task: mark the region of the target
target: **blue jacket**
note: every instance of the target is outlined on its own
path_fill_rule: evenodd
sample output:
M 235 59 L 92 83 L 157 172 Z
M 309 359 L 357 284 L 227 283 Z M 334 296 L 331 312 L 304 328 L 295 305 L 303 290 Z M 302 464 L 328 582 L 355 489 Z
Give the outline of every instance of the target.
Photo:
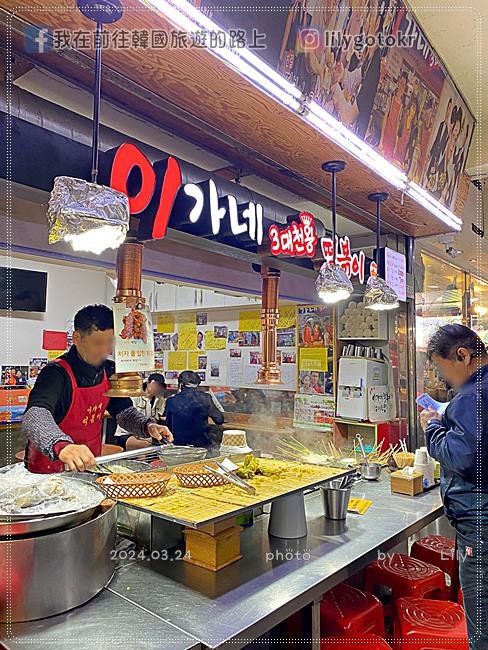
M 488 524 L 488 365 L 485 365 L 470 376 L 458 393 L 452 400 L 446 410 L 441 421 L 431 421 L 426 430 L 426 445 L 431 456 L 441 463 L 441 492 L 447 517 L 454 523 L 463 522 L 475 525 L 479 523 Z
M 165 409 L 166 423 L 173 435 L 175 445 L 209 446 L 211 441 L 208 435 L 208 418 L 211 417 L 214 422 L 219 425 L 224 422 L 224 414 L 216 408 L 210 395 L 195 388 L 189 388 L 185 387 L 175 395 L 167 399 Z

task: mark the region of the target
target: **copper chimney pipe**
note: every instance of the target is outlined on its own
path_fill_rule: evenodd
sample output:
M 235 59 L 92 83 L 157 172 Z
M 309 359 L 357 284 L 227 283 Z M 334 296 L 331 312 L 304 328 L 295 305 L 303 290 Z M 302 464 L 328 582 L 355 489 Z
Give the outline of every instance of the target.
M 262 366 L 258 372 L 257 384 L 263 384 L 272 385 L 281 384 L 281 372 L 277 363 L 277 328 L 279 316 L 278 300 L 279 294 L 279 289 L 280 271 L 263 266 L 261 267 L 262 287 L 262 306 L 261 310 L 262 332 Z
M 114 302 L 119 303 L 123 302 L 130 307 L 138 305 L 145 306 L 145 299 L 141 293 L 142 271 L 142 258 L 144 246 L 134 238 L 128 235 L 125 241 L 118 249 L 116 263 L 117 287 Z M 135 397 L 144 395 L 141 375 L 136 372 L 127 372 L 123 373 L 114 373 L 110 378 L 110 388 L 105 395 L 112 397 Z

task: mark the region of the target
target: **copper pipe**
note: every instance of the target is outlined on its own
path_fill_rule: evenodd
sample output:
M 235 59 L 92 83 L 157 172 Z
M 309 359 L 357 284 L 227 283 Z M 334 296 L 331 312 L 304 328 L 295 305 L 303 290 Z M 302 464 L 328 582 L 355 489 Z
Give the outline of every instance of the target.
M 144 305 L 145 301 L 142 295 L 141 289 L 142 275 L 142 260 L 144 245 L 129 237 L 119 248 L 117 252 L 116 268 L 117 280 L 117 286 L 115 302 L 126 302 L 130 307 L 138 303 Z
M 145 306 L 145 299 L 142 294 L 141 288 L 142 280 L 142 260 L 144 245 L 140 243 L 134 238 L 128 236 L 125 242 L 118 248 L 116 263 L 117 287 L 114 302 L 123 303 L 130 307 L 138 305 Z M 110 388 L 105 395 L 111 397 L 135 397 L 144 395 L 141 375 L 136 372 L 127 372 L 123 373 L 114 373 L 110 378 Z
M 279 289 L 280 271 L 263 266 L 261 269 L 262 285 L 262 307 L 261 311 L 262 333 L 262 366 L 258 372 L 257 384 L 281 384 L 281 372 L 277 363 L 277 328 L 279 316 L 278 300 L 279 294 Z

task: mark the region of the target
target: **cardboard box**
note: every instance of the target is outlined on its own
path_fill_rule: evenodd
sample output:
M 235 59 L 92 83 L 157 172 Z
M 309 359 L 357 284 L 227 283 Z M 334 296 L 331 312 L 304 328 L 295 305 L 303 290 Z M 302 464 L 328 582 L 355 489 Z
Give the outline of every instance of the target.
M 391 488 L 391 493 L 396 493 L 414 496 L 423 492 L 423 476 L 420 472 L 415 472 L 410 476 L 403 474 L 401 470 L 399 470 L 392 473 L 390 478 Z

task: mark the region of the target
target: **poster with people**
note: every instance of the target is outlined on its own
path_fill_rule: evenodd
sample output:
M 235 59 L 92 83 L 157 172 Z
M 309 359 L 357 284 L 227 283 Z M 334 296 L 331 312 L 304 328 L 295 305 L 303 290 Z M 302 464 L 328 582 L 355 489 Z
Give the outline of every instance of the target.
M 28 378 L 29 366 L 16 366 L 8 365 L 1 367 L 1 382 L 3 386 L 26 386 L 28 382 Z
M 473 116 L 412 13 L 401 0 L 369 0 L 367 5 L 361 0 L 290 0 L 277 10 L 271 0 L 261 3 L 259 12 L 244 12 L 239 6 L 223 8 L 217 0 L 193 0 L 194 4 L 232 34 L 240 29 L 244 44 L 289 80 L 310 100 L 315 101 L 344 125 L 407 174 L 408 178 L 424 187 L 449 209 L 454 208 L 458 186 L 465 167 L 475 123 Z
M 382 153 L 412 180 L 420 184 L 448 208 L 453 209 L 461 176 L 464 170 L 475 123 L 474 118 L 412 14 L 400 0 L 370 0 L 368 11 L 356 0 L 327 1 L 311 0 L 294 0 L 291 5 L 281 47 L 278 69 L 351 130 Z
M 332 312 L 330 308 L 324 307 L 298 307 L 298 323 L 299 347 L 304 348 L 323 348 L 332 344 L 333 339 Z

